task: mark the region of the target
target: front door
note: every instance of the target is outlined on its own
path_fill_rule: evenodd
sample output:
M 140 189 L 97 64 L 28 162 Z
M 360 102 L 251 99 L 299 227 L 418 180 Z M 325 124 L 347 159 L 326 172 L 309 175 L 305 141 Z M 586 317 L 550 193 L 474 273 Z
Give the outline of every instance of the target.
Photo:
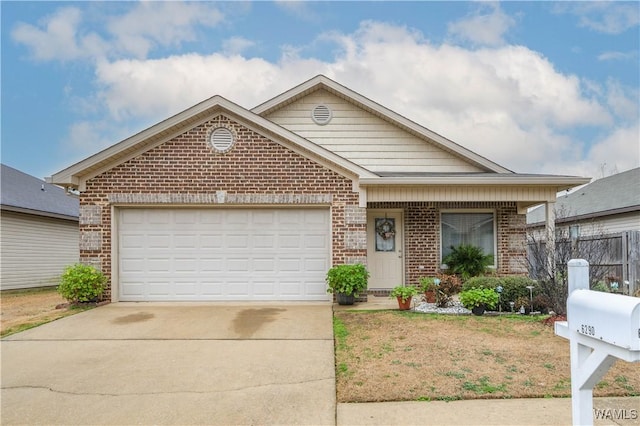
M 367 266 L 370 273 L 368 284 L 368 289 L 389 289 L 402 284 L 404 280 L 403 267 L 403 212 L 398 210 L 369 210 L 367 214 Z

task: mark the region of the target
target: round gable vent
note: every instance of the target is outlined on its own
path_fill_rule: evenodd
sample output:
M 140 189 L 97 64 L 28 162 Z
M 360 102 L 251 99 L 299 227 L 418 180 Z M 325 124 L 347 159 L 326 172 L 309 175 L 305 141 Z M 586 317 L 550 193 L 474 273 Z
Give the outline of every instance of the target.
M 331 110 L 328 106 L 324 105 L 317 105 L 312 111 L 312 118 L 315 123 L 321 125 L 328 124 L 332 117 L 332 113 Z
M 216 151 L 221 152 L 225 152 L 229 150 L 232 146 L 234 142 L 234 137 L 232 132 L 228 128 L 220 127 L 222 128 L 217 128 L 211 132 L 210 138 L 210 142 L 212 146 Z

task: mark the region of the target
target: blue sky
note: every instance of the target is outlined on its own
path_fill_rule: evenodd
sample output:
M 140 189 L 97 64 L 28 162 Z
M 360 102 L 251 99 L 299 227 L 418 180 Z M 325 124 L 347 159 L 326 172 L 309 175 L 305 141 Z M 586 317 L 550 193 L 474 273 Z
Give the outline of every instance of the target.
M 320 73 L 516 172 L 589 176 L 597 178 L 640 166 L 640 14 L 638 2 L 73 2 L 2 2 L 2 61 L 2 162 L 41 179 L 218 93 L 249 109 Z

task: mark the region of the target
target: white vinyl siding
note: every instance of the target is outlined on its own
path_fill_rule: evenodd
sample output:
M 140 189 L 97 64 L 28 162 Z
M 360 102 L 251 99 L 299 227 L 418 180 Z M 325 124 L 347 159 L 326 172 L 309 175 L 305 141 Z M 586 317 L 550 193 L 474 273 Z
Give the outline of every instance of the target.
M 554 188 L 541 188 L 529 186 L 491 186 L 469 185 L 447 186 L 426 185 L 422 186 L 376 186 L 367 188 L 367 201 L 372 202 L 397 201 L 397 202 L 408 201 L 496 201 L 537 202 L 555 199 L 556 195 Z
M 2 211 L 0 229 L 0 251 L 1 255 L 0 280 L 2 290 L 16 289 L 57 285 L 64 268 L 79 261 L 79 230 L 77 221 L 58 219 L 20 213 Z
M 118 241 L 119 301 L 277 300 L 329 300 L 326 290 L 325 277 L 330 264 L 330 217 L 328 209 L 234 209 L 230 208 L 202 209 L 179 208 L 137 209 L 120 210 L 118 228 Z
M 372 113 L 359 108 L 324 90 L 319 90 L 270 114 L 268 119 L 373 172 L 478 172 L 482 170 L 466 162 L 462 159 L 418 137 L 395 126 Z M 311 116 L 311 111 L 319 104 L 325 105 L 332 110 L 332 120 L 326 125 L 316 125 Z

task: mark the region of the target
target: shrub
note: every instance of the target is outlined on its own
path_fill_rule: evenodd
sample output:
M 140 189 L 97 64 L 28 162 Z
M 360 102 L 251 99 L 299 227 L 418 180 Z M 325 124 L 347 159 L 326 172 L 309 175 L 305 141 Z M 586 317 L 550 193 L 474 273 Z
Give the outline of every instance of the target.
M 591 290 L 603 292 L 610 292 L 608 285 L 601 281 L 598 281 L 598 282 L 593 285 L 592 284 Z
M 552 305 L 551 299 L 547 296 L 543 294 L 539 294 L 533 298 L 533 303 L 532 301 L 534 311 L 538 311 L 544 314 L 548 314 L 549 310 Z
M 488 309 L 494 309 L 498 303 L 498 294 L 493 289 L 485 288 L 474 288 L 461 292 L 459 296 L 461 302 L 465 308 L 470 309 L 484 305 Z
M 345 264 L 341 265 L 337 265 L 329 269 L 327 273 L 326 280 L 328 284 L 327 293 L 340 293 L 357 297 L 359 297 L 359 292 L 366 290 L 368 281 L 369 274 L 364 265 L 360 264 Z
M 107 279 L 102 272 L 90 265 L 82 264 L 77 264 L 66 267 L 61 277 L 58 289 L 59 294 L 71 303 L 94 301 L 100 298 L 104 292 Z
M 454 275 L 440 274 L 442 275 L 438 275 L 438 279 L 440 279 L 440 283 L 437 287 L 436 296 L 436 305 L 439 307 L 447 307 L 450 303 L 452 299 L 455 294 L 459 293 L 462 287 L 460 279 Z
M 462 291 L 466 291 L 475 288 L 482 288 L 495 289 L 499 286 L 504 287 L 503 282 L 503 278 L 490 276 L 479 276 L 477 277 L 473 277 L 467 280 L 462 286 Z
M 503 311 L 509 311 L 511 308 L 509 302 L 513 301 L 514 303 L 519 297 L 523 297 L 529 300 L 530 298 L 530 293 L 526 286 L 534 286 L 533 295 L 544 294 L 540 285 L 536 281 L 524 276 L 506 276 L 501 278 L 503 290 L 500 298 Z
M 487 267 L 493 264 L 493 255 L 485 255 L 482 248 L 471 245 L 461 245 L 457 247 L 451 246 L 452 252 L 442 260 L 448 267 L 451 272 L 458 275 L 465 281 L 470 278 L 485 273 Z

